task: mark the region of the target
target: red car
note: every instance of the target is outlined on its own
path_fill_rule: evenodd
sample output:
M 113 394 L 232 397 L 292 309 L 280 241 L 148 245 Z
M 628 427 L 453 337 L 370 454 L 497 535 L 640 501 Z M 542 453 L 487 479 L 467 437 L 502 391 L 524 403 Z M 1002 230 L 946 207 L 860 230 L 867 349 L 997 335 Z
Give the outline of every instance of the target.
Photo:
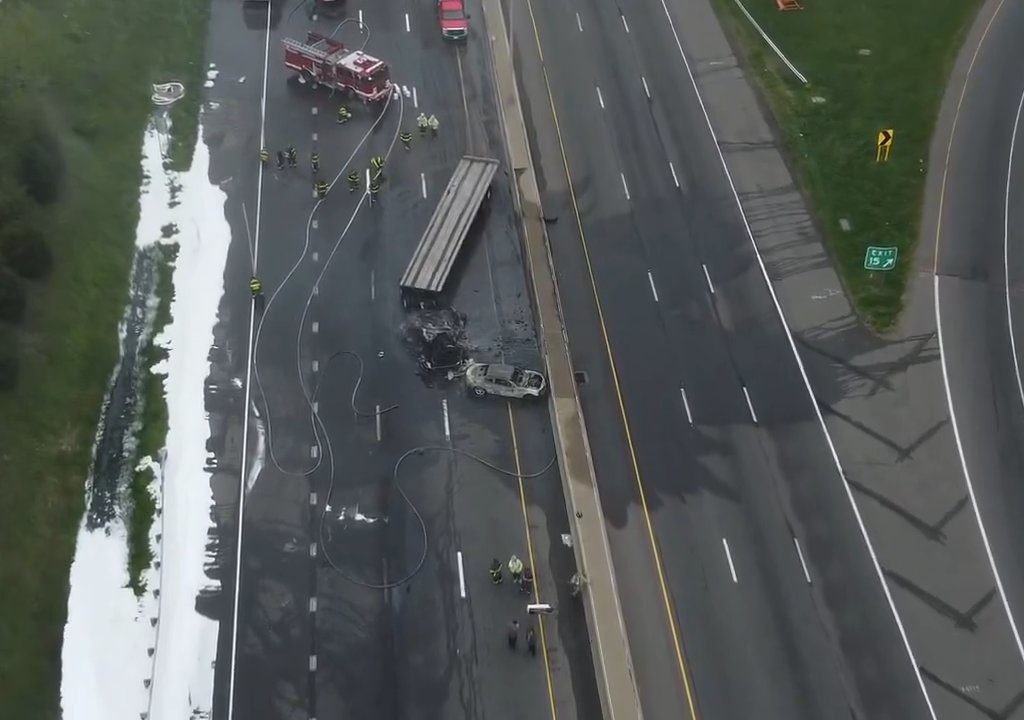
M 449 40 L 458 40 L 467 38 L 469 26 L 468 17 L 465 11 L 464 0 L 438 0 L 437 8 L 442 37 Z

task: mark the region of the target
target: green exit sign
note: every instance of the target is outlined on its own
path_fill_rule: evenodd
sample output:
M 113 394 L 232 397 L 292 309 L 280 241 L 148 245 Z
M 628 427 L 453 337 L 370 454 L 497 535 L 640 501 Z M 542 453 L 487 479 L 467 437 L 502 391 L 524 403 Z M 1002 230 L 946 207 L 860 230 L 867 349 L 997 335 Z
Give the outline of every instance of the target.
M 864 262 L 864 269 L 875 271 L 888 271 L 894 269 L 896 265 L 898 254 L 898 247 L 883 247 L 869 246 L 866 251 Z

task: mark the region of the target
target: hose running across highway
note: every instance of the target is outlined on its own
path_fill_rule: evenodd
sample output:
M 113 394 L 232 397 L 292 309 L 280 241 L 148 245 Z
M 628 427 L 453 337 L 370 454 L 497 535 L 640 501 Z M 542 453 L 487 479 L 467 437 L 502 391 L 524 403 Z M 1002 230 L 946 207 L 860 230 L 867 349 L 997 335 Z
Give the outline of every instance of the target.
M 405 451 L 395 463 L 392 476 L 394 486 L 415 517 L 422 539 L 421 552 L 414 566 L 402 577 L 396 580 L 379 583 L 368 582 L 352 576 L 339 566 L 330 553 L 329 542 L 331 538 L 327 515 L 336 482 L 336 466 L 332 443 L 316 403 L 320 387 L 333 360 L 347 355 L 358 361 L 358 373 L 350 399 L 350 407 L 357 416 L 374 416 L 396 410 L 399 406 L 394 404 L 374 412 L 360 411 L 356 405 L 356 397 L 363 378 L 364 362 L 358 354 L 349 350 L 337 350 L 327 359 L 319 379 L 310 389 L 303 379 L 301 342 L 302 334 L 314 294 L 313 288 L 308 293 L 299 322 L 295 342 L 296 372 L 303 397 L 309 410 L 311 427 L 317 453 L 314 462 L 307 467 L 298 469 L 286 468 L 279 460 L 274 449 L 273 414 L 260 376 L 259 351 L 264 323 L 278 297 L 305 259 L 309 251 L 312 222 L 325 197 L 317 200 L 306 221 L 304 243 L 300 254 L 281 282 L 269 296 L 258 323 L 254 339 L 253 358 L 254 379 L 265 411 L 268 456 L 276 469 L 286 476 L 309 477 L 321 467 L 325 454 L 328 459 L 328 488 L 318 524 L 318 536 L 324 558 L 333 570 L 350 583 L 371 589 L 384 590 L 400 586 L 413 578 L 423 568 L 429 548 L 429 540 L 425 522 L 419 510 L 406 493 L 399 481 L 399 469 L 409 457 L 429 452 L 445 452 L 463 456 L 505 476 L 521 479 L 531 479 L 541 476 L 554 465 L 554 457 L 541 469 L 533 473 L 521 473 L 502 468 L 475 454 L 449 446 L 420 446 Z M 404 117 L 404 98 L 399 91 L 390 94 L 379 116 L 361 139 L 329 184 L 328 194 L 351 165 L 355 156 L 382 122 L 392 101 L 397 96 L 399 103 L 399 118 L 384 157 L 386 165 L 395 147 Z M 343 230 L 337 238 L 312 287 L 318 287 L 354 221 L 369 196 L 367 188 L 361 195 Z

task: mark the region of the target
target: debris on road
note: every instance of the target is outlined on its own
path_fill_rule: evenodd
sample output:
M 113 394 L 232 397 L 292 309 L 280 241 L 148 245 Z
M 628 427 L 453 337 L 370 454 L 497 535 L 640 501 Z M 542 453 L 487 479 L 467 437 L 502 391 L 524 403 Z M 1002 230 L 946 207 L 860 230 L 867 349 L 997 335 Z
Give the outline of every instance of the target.
M 423 310 L 412 314 L 403 326 L 404 336 L 416 351 L 421 376 L 428 377 L 435 374 L 444 374 L 450 371 L 460 372 L 467 360 L 468 350 L 465 332 L 466 316 L 450 307 L 436 310 Z

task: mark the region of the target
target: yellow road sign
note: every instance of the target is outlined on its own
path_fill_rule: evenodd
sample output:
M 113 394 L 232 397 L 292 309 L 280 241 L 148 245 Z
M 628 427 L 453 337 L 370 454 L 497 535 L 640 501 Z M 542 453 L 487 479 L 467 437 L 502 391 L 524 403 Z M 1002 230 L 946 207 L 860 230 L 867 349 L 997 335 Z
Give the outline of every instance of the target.
M 891 128 L 887 129 L 883 129 L 878 132 L 876 146 L 876 162 L 884 162 L 888 161 L 891 148 L 894 140 L 895 130 Z

